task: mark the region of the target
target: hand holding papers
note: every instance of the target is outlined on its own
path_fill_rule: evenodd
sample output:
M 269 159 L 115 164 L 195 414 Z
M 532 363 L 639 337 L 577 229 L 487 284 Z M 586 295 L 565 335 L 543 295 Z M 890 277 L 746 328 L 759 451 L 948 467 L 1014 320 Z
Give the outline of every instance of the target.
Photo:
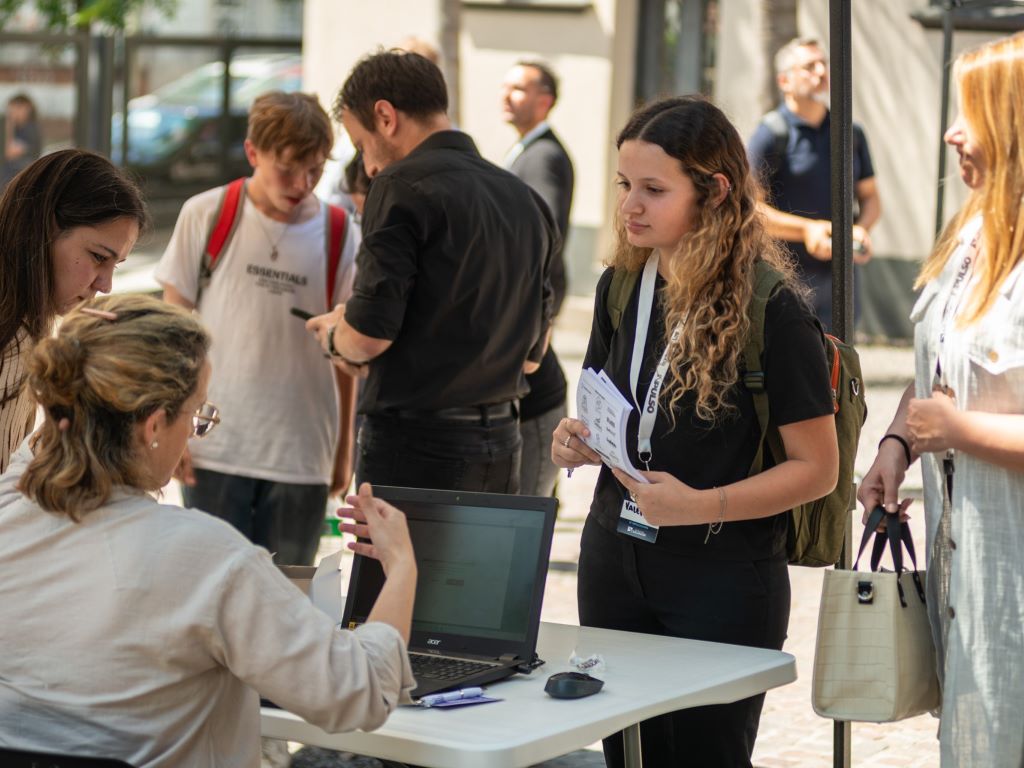
M 641 483 L 649 482 L 631 463 L 627 451 L 627 426 L 629 415 L 634 409 L 633 405 L 622 395 L 603 370 L 597 373 L 592 369 L 587 369 L 582 372 L 577 391 L 577 417 L 587 425 L 590 435 L 582 440 L 601 457 L 608 466 L 618 468 Z

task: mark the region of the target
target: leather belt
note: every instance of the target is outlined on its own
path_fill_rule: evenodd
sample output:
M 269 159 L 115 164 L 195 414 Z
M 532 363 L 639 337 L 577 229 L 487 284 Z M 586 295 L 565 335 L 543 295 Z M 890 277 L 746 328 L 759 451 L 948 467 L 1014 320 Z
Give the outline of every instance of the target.
M 503 403 L 433 410 L 413 410 L 403 409 L 386 412 L 386 414 L 406 419 L 452 421 L 467 423 L 482 424 L 509 419 L 515 419 L 518 415 L 517 401 L 508 401 Z

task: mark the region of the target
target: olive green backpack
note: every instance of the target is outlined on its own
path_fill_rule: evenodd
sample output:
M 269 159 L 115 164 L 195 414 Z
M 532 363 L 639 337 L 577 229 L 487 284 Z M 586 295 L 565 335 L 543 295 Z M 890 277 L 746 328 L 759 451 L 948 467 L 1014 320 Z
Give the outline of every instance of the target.
M 821 334 L 829 369 L 839 453 L 839 478 L 835 489 L 823 498 L 790 509 L 787 539 L 787 554 L 790 564 L 817 567 L 834 565 L 840 559 L 853 493 L 854 464 L 861 429 L 867 413 L 859 355 L 853 347 L 830 335 Z M 750 331 L 743 353 L 744 366 L 743 383 L 751 394 L 761 431 L 761 440 L 747 476 L 758 474 L 763 468 L 765 448 L 778 464 L 785 460 L 785 452 L 778 428 L 771 423 L 763 367 L 765 306 L 783 281 L 783 276 L 760 259 L 755 266 L 755 287 L 748 311 Z M 613 330 L 617 329 L 640 275 L 640 271 L 614 270 L 606 303 Z

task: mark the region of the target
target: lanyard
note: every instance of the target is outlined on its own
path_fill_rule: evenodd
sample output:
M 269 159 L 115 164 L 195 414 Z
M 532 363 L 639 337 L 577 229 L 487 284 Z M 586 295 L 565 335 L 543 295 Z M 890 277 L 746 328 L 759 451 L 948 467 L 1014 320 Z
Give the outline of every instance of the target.
M 937 349 L 936 372 L 936 383 L 944 385 L 945 381 L 941 366 L 941 355 L 947 333 L 950 331 L 958 313 L 967 287 L 970 284 L 974 266 L 977 259 L 981 234 L 980 230 L 971 241 L 962 259 L 941 314 Z
M 658 397 L 669 367 L 669 353 L 681 334 L 686 319 L 685 315 L 676 326 L 656 368 L 642 407 L 637 397 L 639 375 L 653 307 L 656 278 L 659 256 L 655 250 L 648 259 L 643 271 L 638 302 L 637 321 L 630 371 L 630 392 L 636 404 L 640 415 L 638 431 L 638 456 L 649 472 L 652 458 L 651 440 L 658 409 Z
M 977 261 L 981 231 L 979 230 L 970 243 L 960 265 L 941 314 L 937 350 L 934 387 L 948 393 L 949 389 L 942 370 L 941 357 L 946 336 L 957 316 L 966 288 L 970 284 L 974 266 Z M 951 448 L 946 451 L 942 462 L 944 477 L 943 489 L 944 495 L 944 508 L 950 504 L 953 490 L 953 478 L 955 470 L 955 452 Z

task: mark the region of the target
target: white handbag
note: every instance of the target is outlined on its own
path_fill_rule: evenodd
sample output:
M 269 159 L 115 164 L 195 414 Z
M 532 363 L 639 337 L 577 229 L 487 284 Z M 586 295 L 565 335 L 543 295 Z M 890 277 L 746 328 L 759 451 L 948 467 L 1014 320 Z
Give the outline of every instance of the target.
M 878 722 L 896 721 L 939 708 L 940 702 L 934 647 L 925 605 L 924 572 L 916 570 L 916 558 L 908 525 L 877 506 L 867 521 L 857 558 L 857 562 L 882 518 L 887 521 L 886 533 L 875 533 L 870 572 L 851 570 L 829 570 L 824 573 L 812 683 L 812 707 L 818 715 L 836 720 Z M 890 546 L 895 572 L 880 571 L 878 567 L 887 540 Z M 903 571 L 902 546 L 905 545 L 915 570 Z

